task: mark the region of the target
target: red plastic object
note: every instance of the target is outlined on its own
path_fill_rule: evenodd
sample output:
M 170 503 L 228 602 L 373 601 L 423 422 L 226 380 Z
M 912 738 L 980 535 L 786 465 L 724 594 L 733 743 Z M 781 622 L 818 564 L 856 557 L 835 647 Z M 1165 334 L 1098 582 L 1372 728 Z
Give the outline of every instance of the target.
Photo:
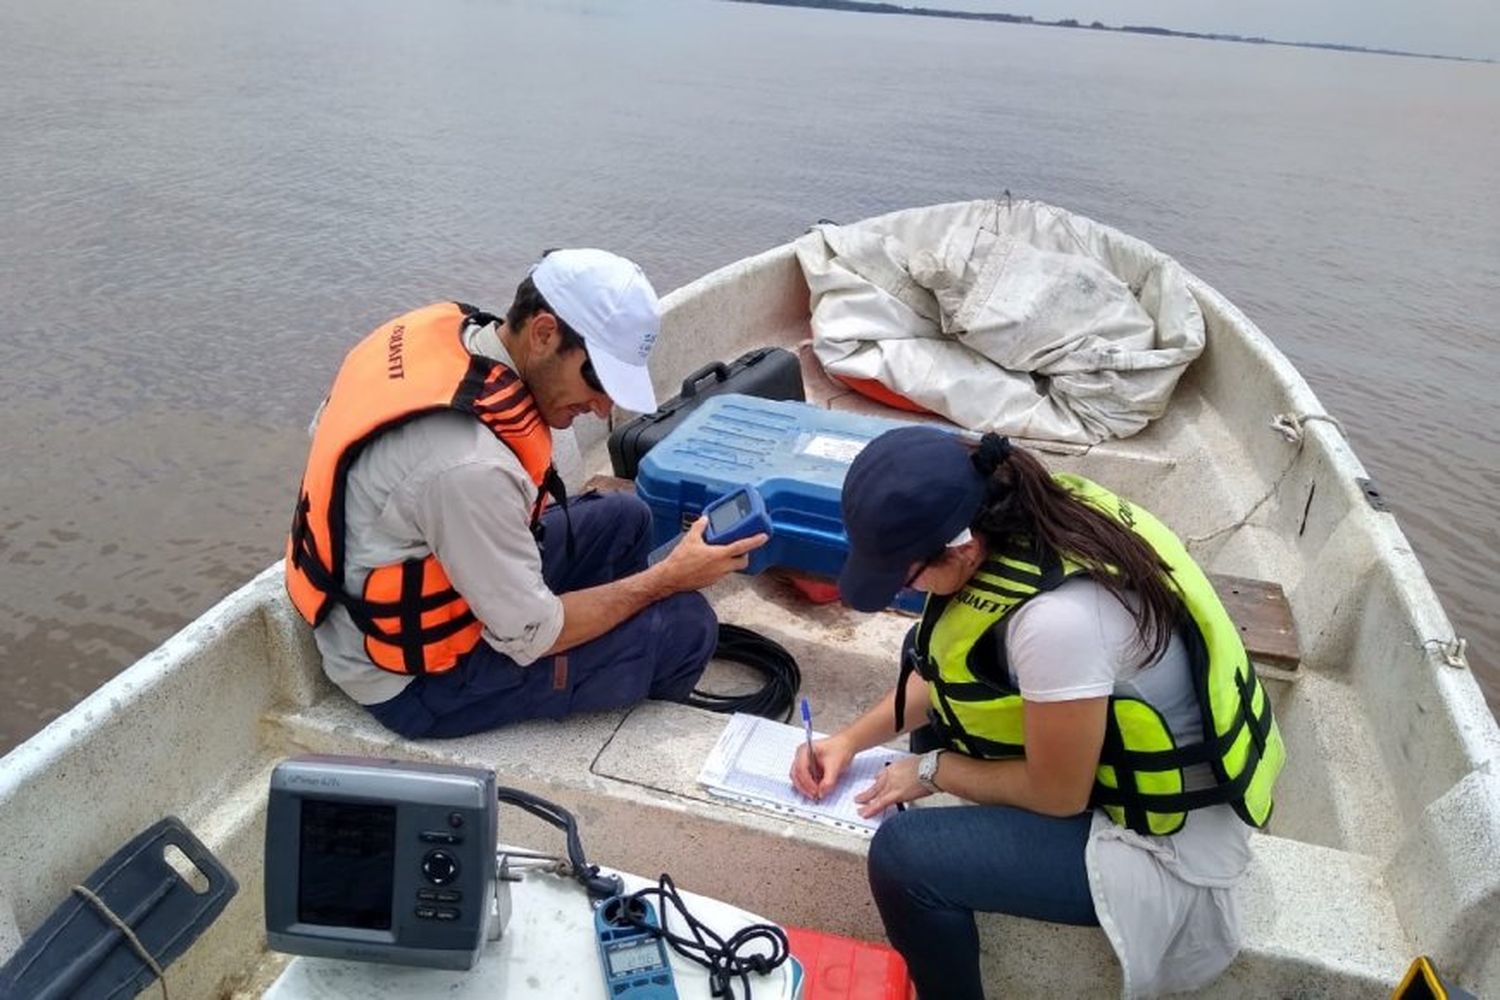
M 796 573 L 785 573 L 785 580 L 806 599 L 812 604 L 826 604 L 838 601 L 840 597 L 837 582 L 829 579 Z
M 785 926 L 791 953 L 803 964 L 805 976 L 803 1000 L 914 1000 L 915 993 L 901 956 L 888 946 L 796 927 Z
M 864 379 L 835 375 L 836 379 L 855 391 L 887 406 L 904 411 L 923 414 L 934 412 L 900 395 L 879 381 L 872 379 Z

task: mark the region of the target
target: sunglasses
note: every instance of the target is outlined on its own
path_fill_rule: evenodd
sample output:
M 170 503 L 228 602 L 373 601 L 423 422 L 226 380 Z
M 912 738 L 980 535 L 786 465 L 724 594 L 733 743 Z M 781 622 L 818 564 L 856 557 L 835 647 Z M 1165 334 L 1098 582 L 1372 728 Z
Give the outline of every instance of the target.
M 915 570 L 911 573 L 902 589 L 910 589 L 917 579 L 934 564 L 944 559 L 950 550 L 967 543 L 972 539 L 972 533 L 966 529 L 935 553 L 917 564 Z
M 584 349 L 585 359 L 580 369 L 580 374 L 586 385 L 593 391 L 604 394 L 605 390 L 599 378 L 585 347 Z
M 932 564 L 942 558 L 945 552 L 940 552 L 918 563 L 915 569 L 909 576 L 901 589 L 910 589 L 914 584 L 918 578 L 930 568 Z
M 606 393 L 590 357 L 586 345 L 582 343 L 583 338 L 564 322 L 560 317 L 553 313 L 553 317 L 556 321 L 560 330 L 569 338 L 576 338 L 580 343 L 580 349 L 584 355 L 584 361 L 580 368 L 580 374 L 587 387 L 596 393 Z

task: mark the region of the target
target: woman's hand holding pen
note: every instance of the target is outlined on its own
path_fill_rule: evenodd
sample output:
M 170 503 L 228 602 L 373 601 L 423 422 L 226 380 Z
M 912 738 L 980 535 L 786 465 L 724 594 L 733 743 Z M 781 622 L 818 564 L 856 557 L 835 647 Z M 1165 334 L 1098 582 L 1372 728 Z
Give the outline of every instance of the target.
M 800 745 L 794 758 L 790 774 L 792 783 L 800 793 L 815 800 L 820 800 L 834 788 L 854 757 L 854 748 L 840 734 L 811 742 L 810 749 L 808 744 Z
M 894 762 L 883 768 L 867 788 L 855 796 L 855 802 L 859 804 L 859 814 L 866 818 L 876 816 L 888 808 L 933 794 L 917 780 L 917 771 L 920 757 L 912 756 Z

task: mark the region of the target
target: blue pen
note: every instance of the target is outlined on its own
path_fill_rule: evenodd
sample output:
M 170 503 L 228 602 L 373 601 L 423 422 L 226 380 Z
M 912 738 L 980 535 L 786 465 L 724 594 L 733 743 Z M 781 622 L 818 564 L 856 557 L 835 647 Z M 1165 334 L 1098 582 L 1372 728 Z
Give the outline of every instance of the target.
M 801 701 L 801 712 L 804 723 L 807 747 L 809 752 L 809 765 L 814 781 L 822 781 L 822 771 L 817 759 L 813 752 L 813 733 L 810 708 L 807 698 L 803 697 Z

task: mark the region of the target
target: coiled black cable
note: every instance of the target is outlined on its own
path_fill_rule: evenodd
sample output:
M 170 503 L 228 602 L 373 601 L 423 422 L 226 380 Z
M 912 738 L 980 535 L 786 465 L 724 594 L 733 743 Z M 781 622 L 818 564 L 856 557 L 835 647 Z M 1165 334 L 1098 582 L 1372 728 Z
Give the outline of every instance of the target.
M 800 681 L 800 669 L 794 657 L 780 644 L 752 630 L 731 624 L 720 623 L 714 657 L 750 666 L 765 676 L 766 682 L 759 691 L 742 695 L 727 695 L 695 689 L 681 702 L 690 706 L 726 714 L 741 712 L 784 721 L 791 718 Z
M 751 999 L 750 974 L 766 975 L 784 963 L 790 954 L 787 936 L 782 928 L 769 924 L 751 924 L 743 927 L 725 939 L 689 912 L 669 874 L 662 873 L 656 886 L 639 890 L 626 898 L 639 901 L 653 895 L 658 898 L 659 927 L 650 924 L 632 908 L 626 907 L 624 911 L 631 925 L 663 939 L 678 953 L 708 970 L 711 997 L 734 999 L 732 980 L 738 978 L 744 990 L 744 1000 Z M 668 903 L 687 925 L 692 937 L 674 933 L 669 928 Z M 763 949 L 749 950 L 757 942 L 769 945 L 769 955 Z

